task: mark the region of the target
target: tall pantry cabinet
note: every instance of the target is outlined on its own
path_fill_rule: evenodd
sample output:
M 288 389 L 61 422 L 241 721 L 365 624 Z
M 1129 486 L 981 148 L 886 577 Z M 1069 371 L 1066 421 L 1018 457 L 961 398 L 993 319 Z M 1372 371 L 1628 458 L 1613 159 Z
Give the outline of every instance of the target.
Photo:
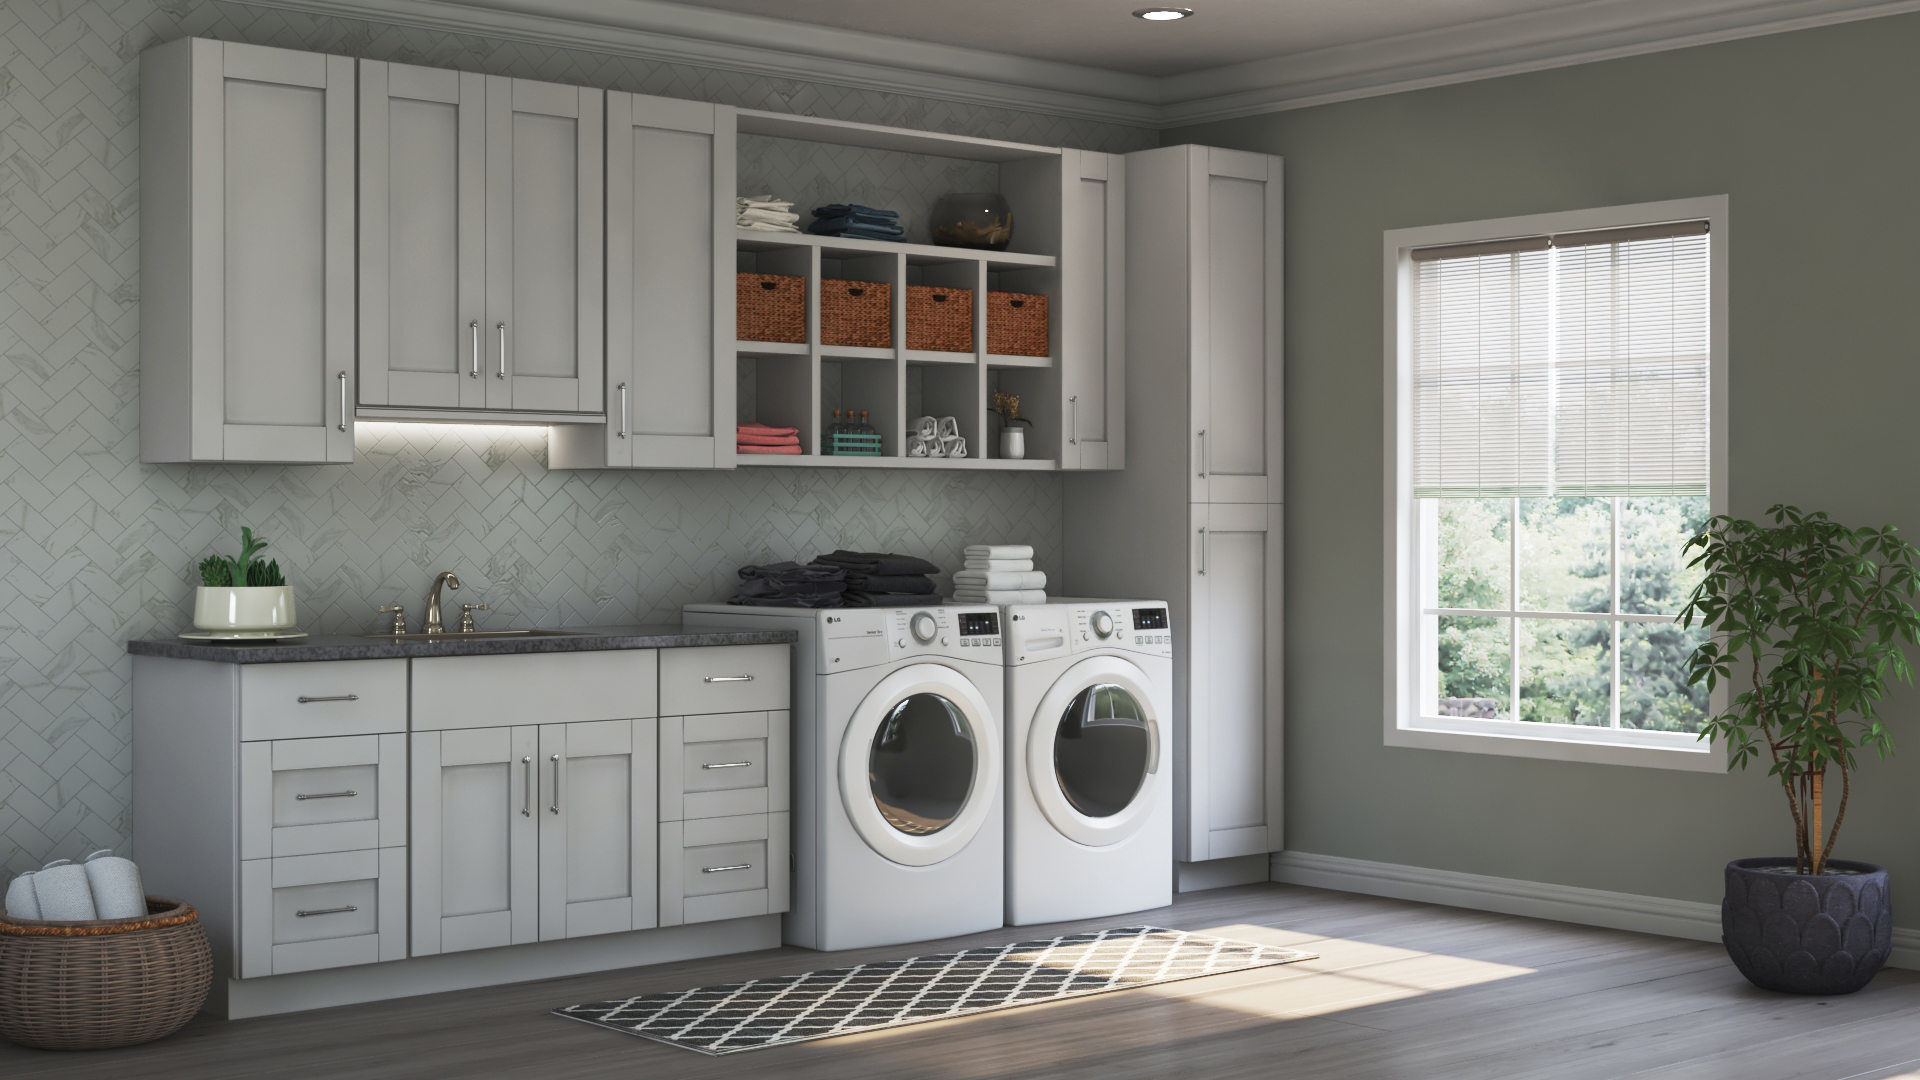
M 1200 146 L 1175 146 L 1127 155 L 1126 421 L 1132 449 L 1125 471 L 1070 476 L 1065 480 L 1065 594 L 1167 600 L 1175 626 L 1175 856 L 1185 863 L 1273 852 L 1283 845 L 1282 818 L 1282 432 L 1282 159 Z

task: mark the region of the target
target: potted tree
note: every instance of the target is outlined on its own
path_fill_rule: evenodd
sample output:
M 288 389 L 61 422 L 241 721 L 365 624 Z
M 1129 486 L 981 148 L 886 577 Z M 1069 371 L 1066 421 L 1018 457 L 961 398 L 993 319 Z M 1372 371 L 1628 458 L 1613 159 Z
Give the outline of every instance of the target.
M 1888 527 L 1850 529 L 1818 513 L 1778 504 L 1769 510 L 1772 526 L 1720 515 L 1686 544 L 1705 576 L 1682 612 L 1684 625 L 1702 624 L 1714 632 L 1689 658 L 1689 680 L 1712 689 L 1724 682 L 1744 685 L 1725 711 L 1706 720 L 1701 735 L 1726 747 L 1730 768 L 1762 762 L 1783 787 L 1794 826 L 1793 855 L 1733 860 L 1726 868 L 1722 939 L 1734 963 L 1751 982 L 1768 990 L 1825 995 L 1850 993 L 1866 985 L 1886 961 L 1891 947 L 1892 916 L 1887 870 L 1874 864 L 1833 858 L 1862 750 L 1889 757 L 1894 740 L 1875 712 L 1893 679 L 1912 683 L 1911 669 L 1902 647 L 1920 636 L 1920 612 L 1915 611 L 1915 549 Z
M 242 552 L 237 558 L 209 556 L 198 565 L 202 583 L 196 593 L 194 617 L 196 628 L 216 634 L 232 636 L 265 636 L 290 629 L 296 621 L 293 588 L 287 584 L 276 560 L 270 562 L 257 557 L 269 544 L 254 535 L 250 527 L 241 528 Z

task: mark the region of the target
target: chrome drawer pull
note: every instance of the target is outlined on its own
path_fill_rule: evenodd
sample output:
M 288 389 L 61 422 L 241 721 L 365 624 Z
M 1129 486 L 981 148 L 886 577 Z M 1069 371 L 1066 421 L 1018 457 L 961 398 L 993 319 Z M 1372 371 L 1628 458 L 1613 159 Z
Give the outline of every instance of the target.
M 561 755 L 557 754 L 550 755 L 550 760 L 553 772 L 554 788 L 549 808 L 550 814 L 560 814 L 561 782 Z
M 352 913 L 358 910 L 357 906 L 350 905 L 333 908 L 295 911 L 296 917 L 302 918 L 343 913 Z
M 753 762 L 749 761 L 735 761 L 733 762 L 711 763 L 701 765 L 703 770 L 708 770 L 727 769 L 752 766 Z
M 307 794 L 303 793 L 295 795 L 296 801 L 302 801 L 318 799 L 346 798 L 357 797 L 357 791 L 349 790 L 340 792 Z
M 523 805 L 520 812 L 522 817 L 531 817 L 532 786 L 533 785 L 531 756 L 522 756 L 521 761 L 523 772 Z
M 702 868 L 702 873 L 707 874 L 751 869 L 753 864 L 743 863 Z
M 705 676 L 703 681 L 708 684 L 723 683 L 737 683 L 754 681 L 754 675 L 748 674 L 746 675 L 733 675 Z
M 344 695 L 320 696 L 312 696 L 302 695 L 297 697 L 297 702 L 301 704 L 348 701 L 359 701 L 358 695 L 349 693 Z

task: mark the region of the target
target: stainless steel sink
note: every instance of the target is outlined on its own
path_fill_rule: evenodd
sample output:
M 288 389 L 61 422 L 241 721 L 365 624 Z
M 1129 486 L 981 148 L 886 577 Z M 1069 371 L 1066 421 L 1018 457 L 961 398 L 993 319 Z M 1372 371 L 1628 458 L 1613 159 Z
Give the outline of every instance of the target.
M 505 629 L 463 632 L 451 631 L 430 634 L 421 632 L 372 634 L 357 635 L 362 638 L 395 641 L 446 641 L 530 637 L 580 636 L 587 632 L 544 629 Z

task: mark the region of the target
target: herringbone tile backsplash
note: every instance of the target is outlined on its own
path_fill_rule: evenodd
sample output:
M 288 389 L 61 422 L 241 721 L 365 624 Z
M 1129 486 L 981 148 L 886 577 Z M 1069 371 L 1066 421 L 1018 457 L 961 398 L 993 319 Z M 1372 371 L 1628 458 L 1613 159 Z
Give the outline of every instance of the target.
M 275 10 L 213 0 L 0 0 L 0 876 L 99 847 L 125 847 L 129 830 L 130 667 L 123 642 L 188 626 L 194 565 L 204 554 L 233 547 L 242 523 L 264 532 L 297 588 L 303 626 L 323 632 L 376 627 L 375 605 L 399 600 L 417 615 L 431 574 L 445 567 L 463 575 L 461 599 L 490 602 L 492 623 L 561 625 L 674 619 L 681 603 L 723 597 L 736 565 L 844 546 L 917 552 L 954 567 L 967 541 L 1033 542 L 1043 569 L 1059 574 L 1059 479 L 1049 476 L 766 469 L 719 473 L 548 473 L 542 430 L 364 425 L 351 467 L 145 466 L 138 463 L 138 53 L 151 44 L 181 36 L 205 36 L 1058 145 L 1123 152 L 1154 144 L 1153 133 L 1133 128 Z M 907 198 L 935 179 L 907 177 L 875 196 Z

